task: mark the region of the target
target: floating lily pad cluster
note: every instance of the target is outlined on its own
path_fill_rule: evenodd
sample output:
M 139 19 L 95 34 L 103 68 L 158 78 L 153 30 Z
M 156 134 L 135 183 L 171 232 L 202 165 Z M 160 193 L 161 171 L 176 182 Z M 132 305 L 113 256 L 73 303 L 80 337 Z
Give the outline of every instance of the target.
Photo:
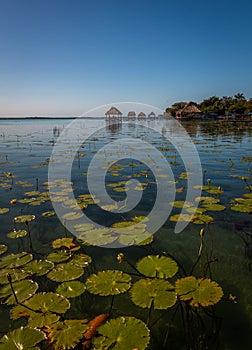
M 91 245 L 104 246 L 118 243 L 123 246 L 136 245 L 143 245 L 150 244 L 153 239 L 153 235 L 146 231 L 146 223 L 147 218 L 143 217 L 135 217 L 130 221 L 126 221 L 118 222 L 114 224 L 109 228 L 104 227 L 102 228 L 95 228 L 93 224 L 77 224 L 72 227 L 76 232 L 77 238 L 85 244 Z
M 231 203 L 230 208 L 232 210 L 245 213 L 252 213 L 252 193 L 248 193 L 243 195 L 245 196 L 240 198 L 235 198 L 233 201 L 233 203 Z
M 177 201 L 170 203 L 174 208 L 184 208 L 189 214 L 175 214 L 170 217 L 170 221 L 179 222 L 177 221 L 191 222 L 195 224 L 199 224 L 202 225 L 211 223 L 214 221 L 214 217 L 204 214 L 208 211 L 213 212 L 217 212 L 225 210 L 227 206 L 220 204 L 220 199 L 216 197 L 208 196 L 195 197 L 195 203 L 191 202 L 183 201 Z M 198 205 L 197 207 L 194 205 Z
M 223 295 L 223 291 L 217 283 L 206 278 L 198 278 L 191 276 L 176 279 L 179 268 L 177 263 L 172 258 L 161 255 L 148 255 L 139 260 L 136 264 L 135 269 L 138 273 L 138 277 L 131 278 L 131 274 L 118 270 L 104 270 L 90 275 L 83 281 L 84 270 L 92 261 L 90 256 L 79 251 L 78 246 L 72 238 L 65 237 L 54 240 L 51 245 L 54 250 L 41 260 L 35 259 L 32 254 L 26 252 L 5 254 L 6 247 L 2 244 L 2 256 L 0 260 L 0 298 L 2 303 L 12 306 L 10 315 L 13 321 L 26 318 L 26 325 L 8 333 L 0 339 L 0 349 L 15 349 L 15 342 L 19 341 L 20 347 L 34 348 L 45 340 L 53 345 L 55 349 L 72 349 L 82 342 L 86 346 L 104 349 L 146 349 L 150 341 L 150 331 L 147 325 L 141 320 L 131 316 L 121 316 L 114 319 L 111 314 L 97 316 L 93 320 L 81 319 L 66 319 L 64 316 L 71 307 L 71 299 L 77 298 L 86 293 L 85 291 L 97 296 L 106 297 L 110 296 L 115 297 L 120 294 L 129 293 L 132 302 L 138 307 L 153 310 L 166 310 L 173 307 L 178 301 L 188 303 L 193 307 L 207 307 L 218 303 Z M 35 275 L 56 282 L 55 291 L 39 291 L 39 284 L 30 278 Z M 126 259 L 121 253 L 122 262 Z M 106 320 L 110 315 L 110 319 Z

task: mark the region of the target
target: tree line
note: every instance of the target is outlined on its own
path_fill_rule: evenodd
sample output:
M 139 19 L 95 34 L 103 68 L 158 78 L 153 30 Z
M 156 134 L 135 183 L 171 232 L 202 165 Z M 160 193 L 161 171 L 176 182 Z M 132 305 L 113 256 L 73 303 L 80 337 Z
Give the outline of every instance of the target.
M 206 99 L 199 103 L 193 103 L 201 110 L 202 114 L 215 115 L 222 115 L 237 114 L 242 115 L 247 114 L 252 112 L 252 98 L 246 100 L 246 99 L 243 93 L 238 93 L 232 97 L 230 96 L 216 97 L 218 96 L 212 96 Z M 183 108 L 188 102 L 175 102 L 172 106 L 167 108 L 166 112 L 174 116 L 176 115 L 176 111 Z

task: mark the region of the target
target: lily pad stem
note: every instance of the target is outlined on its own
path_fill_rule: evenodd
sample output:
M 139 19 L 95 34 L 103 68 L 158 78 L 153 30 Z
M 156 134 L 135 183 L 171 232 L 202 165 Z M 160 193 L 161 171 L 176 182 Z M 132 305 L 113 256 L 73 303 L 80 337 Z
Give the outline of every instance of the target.
M 31 252 L 35 251 L 33 249 L 31 235 L 29 224 L 29 223 L 27 220 L 25 223 L 27 228 L 27 232 L 29 241 L 29 248 Z
M 18 305 L 19 304 L 15 291 L 12 284 L 12 279 L 10 274 L 8 273 L 7 275 L 8 281 L 10 285 L 13 295 L 15 299 L 15 301 Z

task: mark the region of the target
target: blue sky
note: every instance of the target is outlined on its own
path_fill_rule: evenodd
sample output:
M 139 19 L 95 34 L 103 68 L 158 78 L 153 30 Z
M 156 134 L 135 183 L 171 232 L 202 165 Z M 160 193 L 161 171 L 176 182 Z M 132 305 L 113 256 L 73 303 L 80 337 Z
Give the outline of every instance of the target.
M 42 0 L 0 0 L 0 116 L 23 115 L 79 115 L 89 109 L 104 104 L 122 101 L 133 101 L 151 104 L 164 109 L 177 101 L 199 101 L 213 95 L 221 96 L 226 95 L 232 96 L 238 92 L 243 92 L 246 98 L 252 97 L 252 26 L 251 22 L 252 4 L 250 0 L 231 1 L 221 0 L 204 1 L 190 0 L 173 1 L 165 0 Z

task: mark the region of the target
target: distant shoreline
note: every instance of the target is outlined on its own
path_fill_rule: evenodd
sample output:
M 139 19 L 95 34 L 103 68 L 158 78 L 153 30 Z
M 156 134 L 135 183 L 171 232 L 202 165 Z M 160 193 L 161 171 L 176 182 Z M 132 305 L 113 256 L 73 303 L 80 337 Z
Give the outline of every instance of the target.
M 0 120 L 39 120 L 43 119 L 50 120 L 65 120 L 82 119 L 105 119 L 105 117 L 0 117 Z

